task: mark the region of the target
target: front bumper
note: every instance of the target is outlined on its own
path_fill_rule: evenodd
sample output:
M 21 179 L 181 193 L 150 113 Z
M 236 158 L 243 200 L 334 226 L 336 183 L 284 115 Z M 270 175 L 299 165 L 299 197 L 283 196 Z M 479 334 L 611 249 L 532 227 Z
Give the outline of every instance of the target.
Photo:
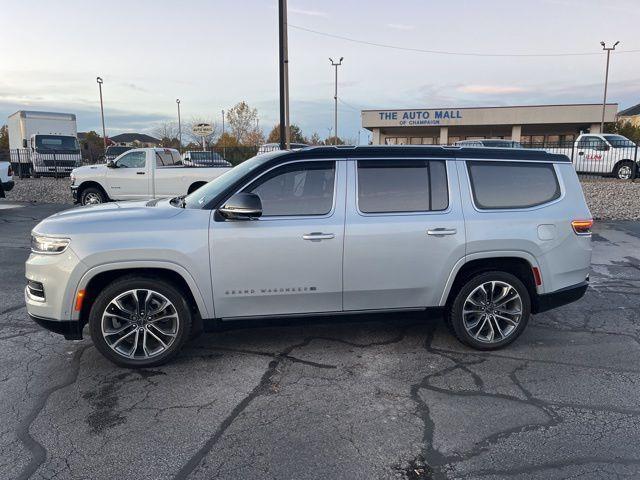
M 15 182 L 12 180 L 6 182 L 2 182 L 2 187 L 5 192 L 9 192 L 10 191 L 14 188 Z
M 576 301 L 583 297 L 588 289 L 589 281 L 588 276 L 585 281 L 550 293 L 538 295 L 534 300 L 532 307 L 533 313 L 540 313 L 568 304 Z
M 78 186 L 74 185 L 73 184 L 70 188 L 74 203 L 78 203 L 79 202 L 78 193 Z
M 41 284 L 43 291 L 43 298 L 37 298 L 33 295 L 30 295 L 26 287 L 24 296 L 28 314 L 34 317 L 55 321 L 75 320 L 79 317 L 78 312 L 74 311 L 76 288 L 82 276 L 86 270 L 84 266 L 70 246 L 62 254 L 53 255 L 31 254 L 25 264 L 25 275 L 27 280 Z
M 50 319 L 29 314 L 30 318 L 40 326 L 52 332 L 63 335 L 66 340 L 82 340 L 82 326 L 78 320 L 68 320 L 62 321 Z

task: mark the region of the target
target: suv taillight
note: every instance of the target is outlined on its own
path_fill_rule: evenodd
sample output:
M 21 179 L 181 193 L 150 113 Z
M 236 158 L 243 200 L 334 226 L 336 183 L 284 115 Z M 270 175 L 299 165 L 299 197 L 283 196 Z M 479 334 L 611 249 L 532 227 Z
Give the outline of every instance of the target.
M 11 165 L 9 165 L 8 170 L 8 175 L 9 177 L 13 177 L 13 169 Z
M 571 222 L 571 224 L 574 231 L 577 235 L 591 235 L 591 229 L 593 225 L 593 220 L 575 220 Z

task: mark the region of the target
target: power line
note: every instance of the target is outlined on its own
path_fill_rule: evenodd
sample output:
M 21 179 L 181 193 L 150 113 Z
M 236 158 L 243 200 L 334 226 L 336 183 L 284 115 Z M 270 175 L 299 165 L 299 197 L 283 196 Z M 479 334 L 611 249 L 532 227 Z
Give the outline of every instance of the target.
M 315 30 L 295 25 L 289 23 L 288 26 L 292 28 L 314 34 L 360 44 L 391 49 L 441 55 L 480 57 L 556 57 L 579 56 L 590 56 L 603 55 L 603 52 L 559 53 L 519 54 L 497 53 L 485 53 L 463 52 L 432 50 L 408 47 L 380 43 L 362 40 L 348 37 Z M 617 54 L 628 53 L 639 53 L 640 49 L 626 50 L 617 52 Z

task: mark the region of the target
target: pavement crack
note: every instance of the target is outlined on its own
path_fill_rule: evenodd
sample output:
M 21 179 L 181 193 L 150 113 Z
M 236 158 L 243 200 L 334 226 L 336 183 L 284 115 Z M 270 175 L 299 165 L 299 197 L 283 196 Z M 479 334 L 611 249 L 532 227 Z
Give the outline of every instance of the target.
M 78 377 L 81 357 L 90 345 L 84 345 L 75 351 L 71 363 L 63 380 L 59 383 L 47 389 L 40 394 L 32 409 L 21 421 L 17 427 L 16 431 L 16 435 L 19 439 L 31 453 L 31 459 L 17 478 L 20 480 L 31 478 L 47 458 L 47 451 L 44 446 L 40 443 L 31 435 L 29 431 L 33 423 L 45 407 L 52 394 L 74 383 Z
M 296 349 L 301 348 L 306 346 L 316 338 L 309 337 L 300 342 L 286 348 L 275 356 L 275 357 L 269 364 L 261 379 L 251 392 L 240 401 L 223 421 L 214 433 L 174 476 L 174 480 L 182 480 L 187 478 L 201 463 L 212 449 L 218 442 L 233 423 L 255 399 L 274 389 L 271 388 L 271 381 L 274 375 L 278 372 L 278 368 L 283 361 L 290 360 L 289 355 Z

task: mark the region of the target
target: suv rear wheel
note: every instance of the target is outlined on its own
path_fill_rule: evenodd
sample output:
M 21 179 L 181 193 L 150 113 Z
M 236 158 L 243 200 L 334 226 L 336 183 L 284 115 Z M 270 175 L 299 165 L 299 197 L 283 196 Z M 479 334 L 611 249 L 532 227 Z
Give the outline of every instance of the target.
M 132 368 L 151 367 L 165 363 L 177 354 L 189 337 L 192 323 L 190 309 L 182 293 L 168 282 L 143 276 L 130 276 L 115 281 L 102 290 L 92 306 L 89 319 L 91 337 L 97 349 L 112 362 L 120 366 Z
M 531 310 L 531 302 L 529 292 L 522 282 L 515 276 L 507 272 L 493 271 L 479 274 L 467 279 L 457 294 L 450 308 L 448 316 L 448 323 L 457 338 L 466 345 L 479 350 L 491 350 L 503 347 L 511 343 L 522 333 L 529 319 Z

